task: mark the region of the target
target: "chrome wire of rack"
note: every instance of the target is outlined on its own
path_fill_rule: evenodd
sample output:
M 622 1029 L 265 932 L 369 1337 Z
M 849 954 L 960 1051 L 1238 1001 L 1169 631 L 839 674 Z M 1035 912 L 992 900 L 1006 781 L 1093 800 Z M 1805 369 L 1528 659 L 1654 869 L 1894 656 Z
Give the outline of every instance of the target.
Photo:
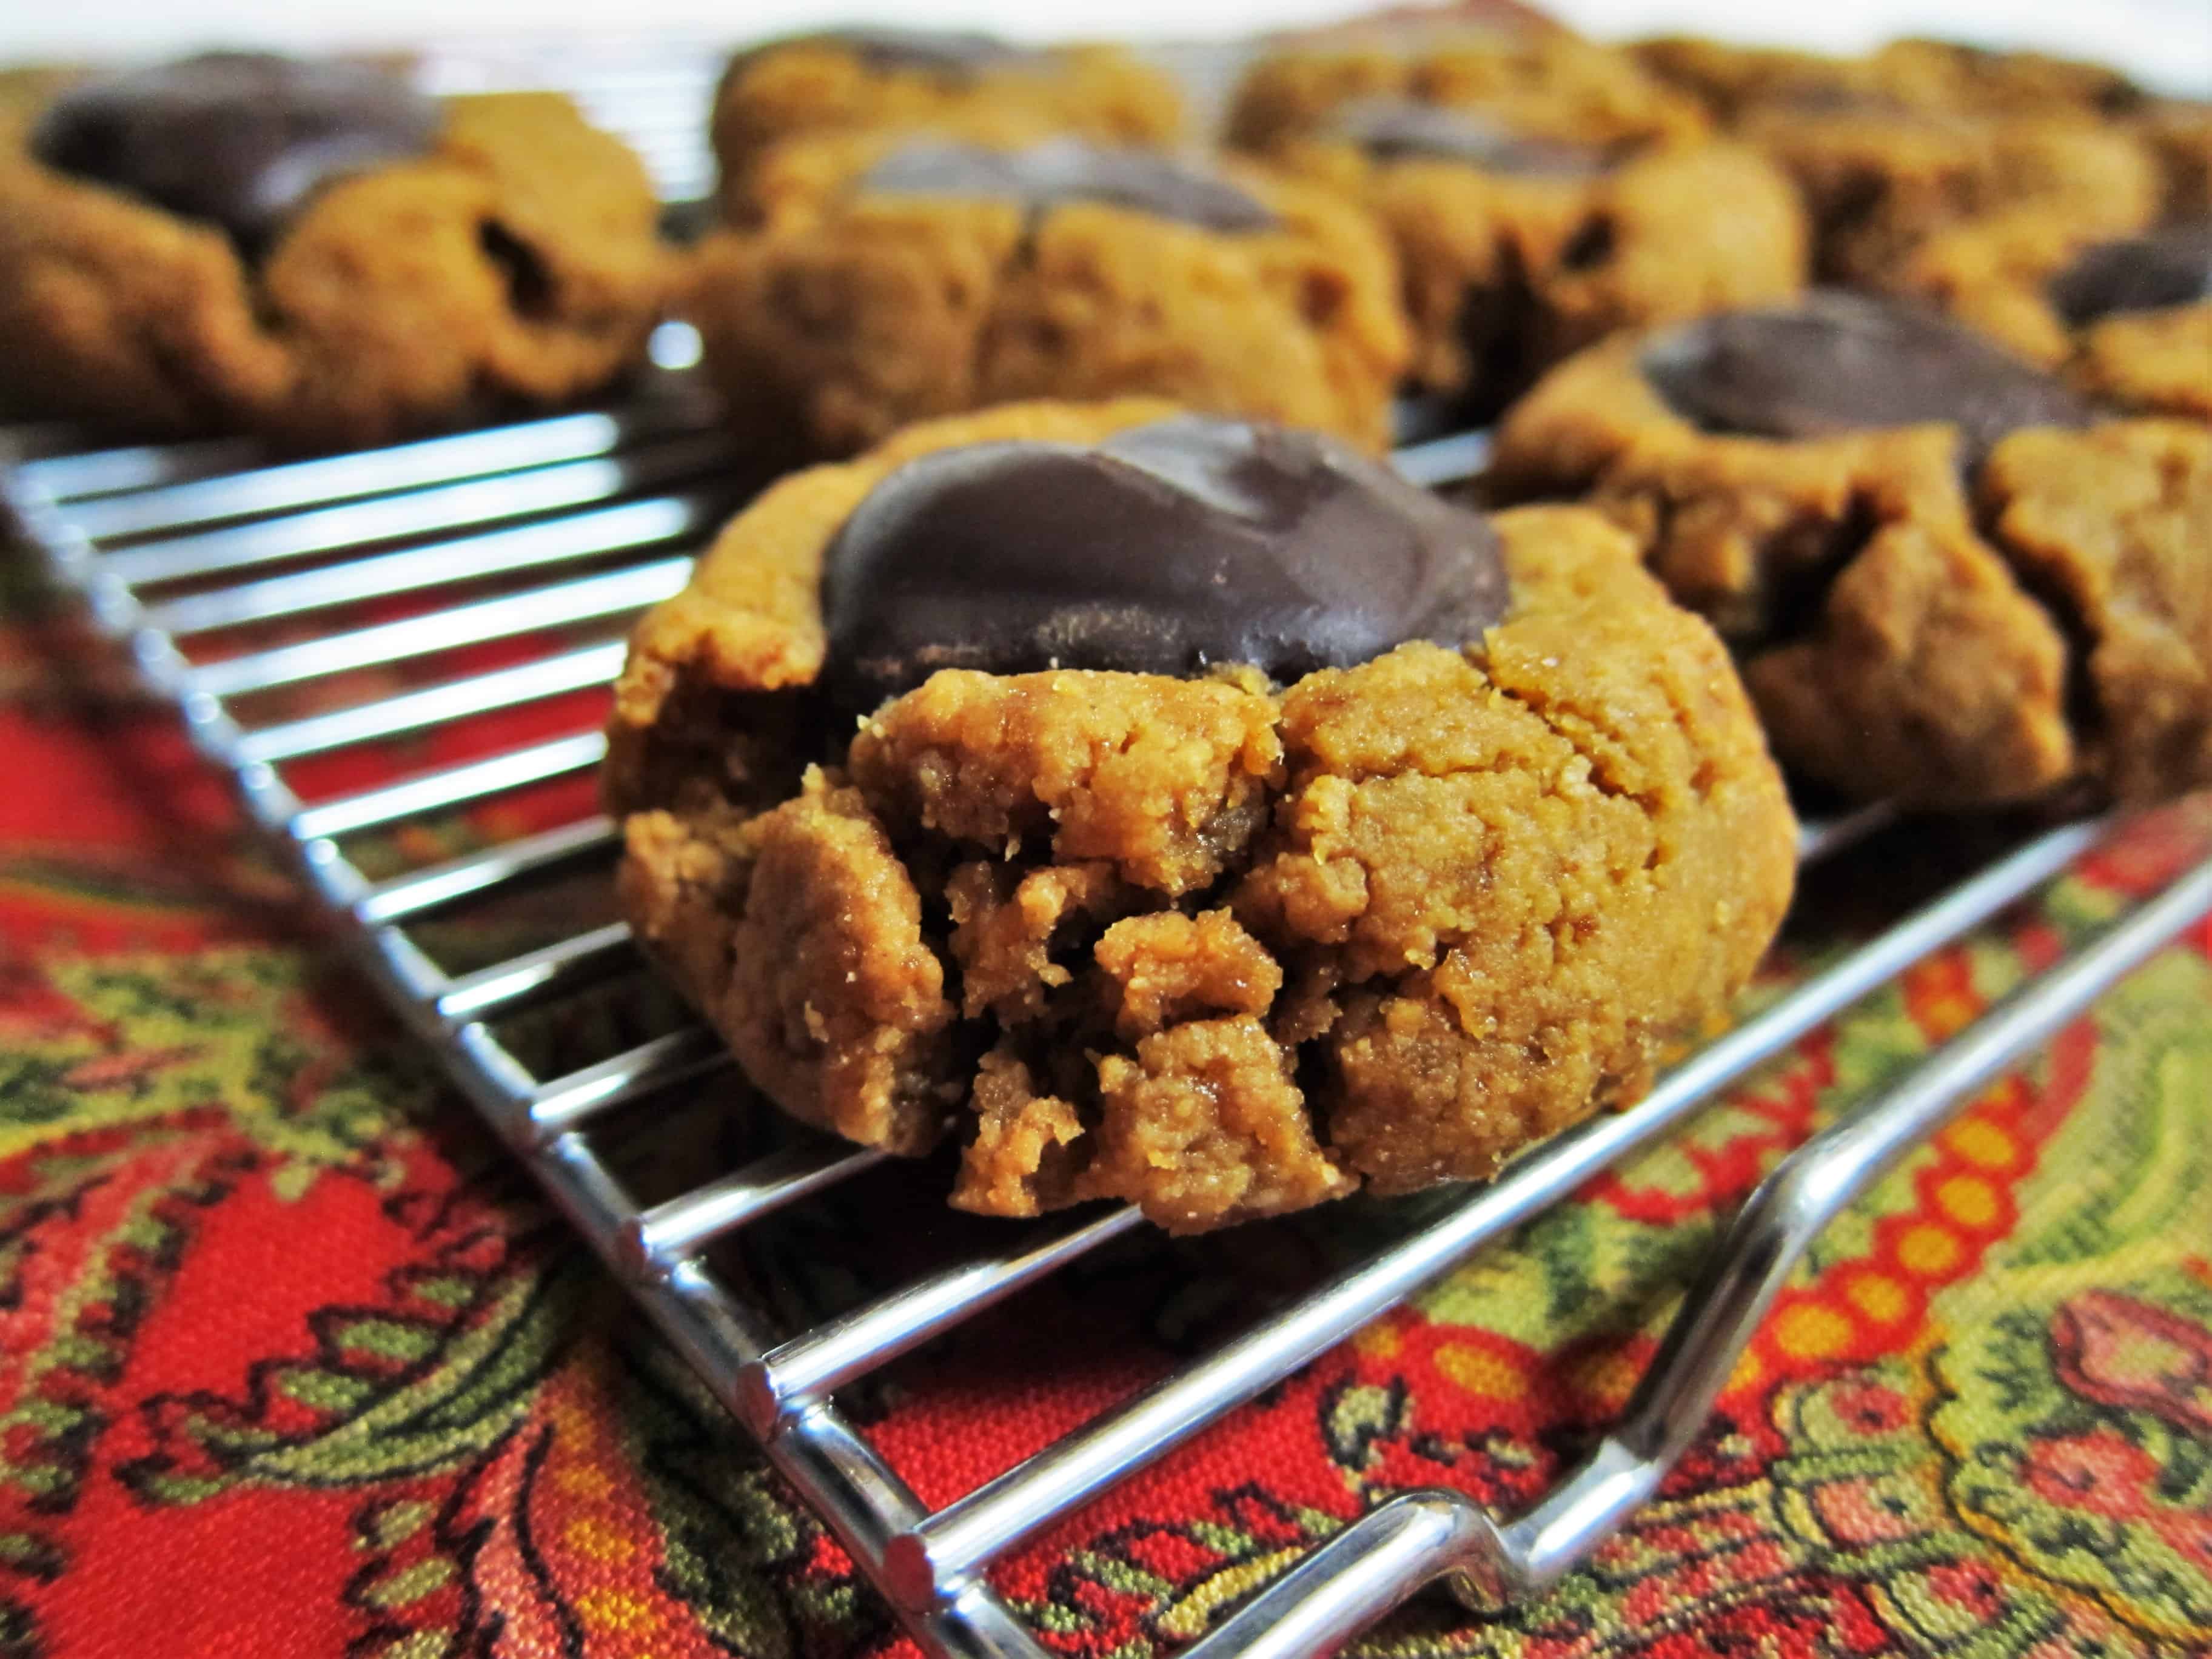
M 742 1420 L 934 1655 L 1042 1659 L 1045 1650 L 986 1581 L 1004 1553 L 1291 1372 L 1614 1161 L 1655 1141 L 1799 1038 L 2065 870 L 2110 830 L 2101 820 L 2041 832 L 1678 1065 L 1639 1105 L 1562 1133 L 1314 1291 L 941 1510 L 928 1510 L 836 1403 L 835 1391 L 1140 1224 L 1129 1208 L 1061 1218 L 788 1337 L 728 1288 L 702 1253 L 750 1223 L 872 1167 L 878 1155 L 820 1141 L 772 1154 L 649 1208 L 635 1202 L 607 1161 L 617 1107 L 736 1086 L 720 1044 L 691 1026 L 552 1076 L 535 1075 L 498 1036 L 494 1020 L 635 964 L 626 929 L 605 924 L 465 974 L 442 969 L 410 930 L 539 876 L 611 862 L 615 827 L 590 816 L 409 873 L 372 880 L 346 853 L 341 838 L 589 771 L 604 749 L 591 726 L 330 799 L 304 801 L 284 776 L 287 765 L 605 684 L 620 667 L 620 623 L 681 585 L 691 555 L 738 497 L 702 410 L 669 395 L 612 412 L 577 415 L 358 454 L 267 466 L 236 443 L 84 451 L 60 434 L 17 433 L 0 481 L 23 537 L 180 715 L 198 751 L 233 778 L 247 810 L 333 918 L 348 951 L 721 1402 Z M 1193 1646 L 1208 1659 L 1296 1659 L 1330 1649 L 1439 1577 L 1477 1606 L 1540 1591 L 1609 1536 L 1685 1449 L 1778 1285 L 1826 1220 L 1997 1072 L 2041 1042 L 2212 903 L 2209 859 L 2018 992 L 1784 1163 L 1749 1200 L 1690 1297 L 1624 1420 L 1546 1500 L 1502 1522 L 1454 1492 L 1407 1493 L 1352 1522 Z M 611 636 L 351 704 L 256 725 L 238 705 L 274 688 L 314 687 L 350 670 L 428 660 L 459 647 L 589 623 Z M 1480 435 L 1457 434 L 1400 451 L 1405 471 L 1433 484 L 1480 466 Z M 1881 825 L 1879 811 L 1808 829 L 1801 852 L 1809 864 Z M 276 623 L 284 638 L 225 657 L 194 648 L 210 630 Z M 363 623 L 359 605 L 398 599 L 412 614 Z M 498 577 L 489 596 L 453 597 Z

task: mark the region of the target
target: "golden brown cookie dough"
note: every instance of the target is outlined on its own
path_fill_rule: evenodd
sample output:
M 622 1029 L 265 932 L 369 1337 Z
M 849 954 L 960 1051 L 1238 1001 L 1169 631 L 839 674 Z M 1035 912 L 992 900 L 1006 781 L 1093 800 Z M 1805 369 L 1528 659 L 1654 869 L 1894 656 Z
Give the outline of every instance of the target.
M 911 421 L 1021 398 L 1163 395 L 1196 409 L 1259 416 L 1340 433 L 1371 448 L 1389 441 L 1391 397 L 1410 354 L 1389 248 L 1365 216 L 1324 191 L 1232 162 L 1210 174 L 1258 204 L 1272 225 L 1218 230 L 1099 201 L 1073 199 L 1030 209 L 1014 201 L 868 191 L 869 170 L 937 138 L 873 133 L 783 145 L 774 160 L 775 219 L 762 229 L 711 235 L 694 258 L 682 307 L 704 338 L 706 373 L 724 392 L 731 421 L 750 446 L 787 453 L 843 454 L 867 447 Z
M 1567 498 L 1597 507 L 1644 544 L 1649 565 L 1678 599 L 1711 618 L 1735 649 L 1777 753 L 1788 766 L 1855 797 L 1960 808 L 2083 792 L 2125 799 L 2155 799 L 2212 782 L 2212 750 L 2205 744 L 2212 652 L 2203 551 L 2212 535 L 2212 431 L 2188 422 L 2123 419 L 2079 428 L 2085 409 L 2019 364 L 1980 401 L 1978 430 L 1945 422 L 1830 426 L 1822 435 L 1771 436 L 1689 419 L 1644 369 L 1680 350 L 1680 331 L 1609 341 L 1560 367 L 1511 412 L 1500 434 L 1496 469 L 1505 499 Z M 1836 295 L 1819 304 L 1870 305 Z
M 1363 100 L 1400 100 L 1482 113 L 1518 137 L 1620 148 L 1702 137 L 1711 125 L 1694 100 L 1656 81 L 1624 53 L 1560 32 L 1378 28 L 1337 42 L 1295 47 L 1265 57 L 1249 70 L 1233 95 L 1226 133 L 1232 146 L 1263 154 L 1324 134 L 1341 109 Z
M 449 99 L 432 149 L 418 159 L 391 162 L 324 188 L 251 263 L 221 230 L 43 166 L 27 152 L 27 120 L 0 132 L 0 351 L 13 385 L 42 415 L 96 419 L 157 434 L 251 431 L 291 447 L 370 444 L 513 409 L 551 407 L 599 390 L 638 359 L 666 287 L 652 188 L 637 159 L 555 94 L 513 94 Z
M 1749 46 L 1693 36 L 1666 36 L 1636 41 L 1625 49 L 1642 67 L 1664 84 L 1690 94 L 1723 127 L 1730 127 L 1751 110 L 1777 103 L 1808 107 L 1873 96 L 1877 89 L 1873 67 L 1867 59 L 1838 58 L 1787 48 Z
M 1133 1201 L 1165 1227 L 1192 1231 L 1303 1206 L 1364 1186 L 1382 1193 L 1489 1175 L 1512 1150 L 1647 1087 L 1666 1036 L 1716 1016 L 1763 952 L 1790 892 L 1795 836 L 1778 779 L 1720 643 L 1638 569 L 1632 543 L 1589 512 L 1545 507 L 1494 521 L 1510 591 L 1500 621 L 1457 650 L 1419 642 L 1277 685 L 1249 666 L 1201 674 L 944 669 L 851 726 L 825 708 L 824 550 L 907 459 L 1017 438 L 1091 444 L 1162 421 L 1164 405 L 1128 399 L 1108 405 L 1019 405 L 919 426 L 855 461 L 792 476 L 738 518 L 699 565 L 691 587 L 645 619 L 617 690 L 605 792 L 628 837 L 620 889 L 636 932 L 783 1109 L 864 1143 L 911 1153 L 947 1137 L 962 1149 L 954 1203 L 984 1213 L 1024 1216 L 1092 1197 Z
M 1893 284 L 1899 292 L 1930 302 L 2001 341 L 2025 358 L 2063 371 L 2087 393 L 2112 409 L 2212 420 L 2212 220 L 2114 244 L 2045 210 L 2024 210 L 1968 222 L 1929 240 L 1905 265 Z M 2146 260 L 2162 246 L 2166 259 L 2194 265 L 2193 281 L 2173 284 L 2175 294 L 2149 295 L 2172 303 L 2097 304 L 2092 293 L 2068 298 L 2068 279 L 2094 276 L 2094 265 L 2116 264 L 2134 249 Z
M 2212 216 L 2212 102 L 2158 99 L 2126 119 L 2124 127 L 2147 146 L 2160 171 L 2165 191 L 2163 217 L 2169 222 L 2190 222 Z
M 0 131 L 9 135 L 9 143 L 17 142 L 14 135 L 26 129 L 60 92 L 85 77 L 86 70 L 57 64 L 0 67 Z
M 2105 67 L 2030 52 L 1996 52 L 1934 40 L 1902 40 L 1863 58 L 1840 58 L 1669 37 L 1632 47 L 1637 60 L 1659 80 L 1698 99 L 1724 127 L 1761 149 L 1795 179 L 1814 221 L 1815 274 L 1827 281 L 1878 287 L 1893 284 L 1898 266 L 1928 237 L 1986 215 L 2039 208 L 2091 234 L 2124 234 L 2154 222 L 2179 188 L 2169 177 L 2185 156 L 2165 159 L 2162 145 L 2188 149 L 2186 121 L 2152 116 L 2153 103 L 2122 76 Z
M 1684 98 L 1661 88 L 1624 56 L 1566 36 L 1470 42 L 1413 53 L 1384 42 L 1358 50 L 1289 52 L 1257 65 L 1237 95 L 1231 134 L 1279 167 L 1333 188 L 1372 211 L 1393 237 L 1415 337 L 1414 380 L 1425 388 L 1494 409 L 1550 363 L 1609 331 L 1790 295 L 1803 285 L 1807 257 L 1804 221 L 1788 179 L 1748 148 L 1703 142 L 1705 123 Z
M 1911 38 L 1892 41 L 1866 59 L 1870 83 L 1902 104 L 1917 108 L 1992 115 L 2046 115 L 2063 110 L 2091 116 L 2118 114 L 2137 107 L 2144 95 L 2125 76 L 2106 65 L 2031 51 L 1996 50 L 1938 40 Z
M 1628 49 L 1639 63 L 1666 83 L 1693 94 L 1719 120 L 1729 124 L 1761 106 L 1807 106 L 1876 100 L 1913 110 L 1963 115 L 2118 115 L 2138 110 L 2145 94 L 2124 76 L 2106 66 L 2032 52 L 2001 52 L 1927 39 L 1900 39 L 1863 57 L 1838 57 L 1791 49 L 1747 46 L 1690 36 L 1668 36 L 1637 42 Z
M 1813 222 L 1814 273 L 1823 280 L 1879 287 L 1929 236 L 1983 216 L 2025 208 L 2041 210 L 2093 233 L 2124 235 L 2152 223 L 2161 211 L 2164 187 L 2158 167 L 2146 148 L 2130 134 L 2084 114 L 1992 115 L 1928 110 L 1879 98 L 1799 106 L 1780 102 L 1759 106 L 1741 118 L 1737 131 L 1785 169 L 1797 184 Z
M 1399 257 L 1405 306 L 1415 335 L 1414 380 L 1426 390 L 1468 397 L 1477 408 L 1497 408 L 1550 364 L 1609 332 L 1790 295 L 1803 287 L 1808 254 L 1804 218 L 1785 177 L 1750 149 L 1726 143 L 1651 150 L 1585 177 L 1518 176 L 1434 158 L 1364 163 L 1355 191 L 1390 234 Z M 1326 162 L 1328 175 L 1340 180 L 1353 171 L 1347 157 Z M 1309 160 L 1292 149 L 1283 159 L 1294 168 Z
M 2212 782 L 2212 429 L 2194 422 L 2119 421 L 2081 433 L 2045 429 L 2018 432 L 1994 449 L 1976 480 L 1975 511 L 2027 589 L 2050 605 L 2082 656 L 2074 667 L 2087 761 L 2103 793 L 2119 799 L 2148 799 Z
M 1173 79 L 1115 46 L 1076 46 L 1025 51 L 977 35 L 857 28 L 799 37 L 747 51 L 732 61 L 715 94 L 711 140 L 721 169 L 723 211 L 735 223 L 756 222 L 762 208 L 751 179 L 756 167 L 783 143 L 838 133 L 921 128 L 1008 143 L 1059 132 L 1109 143 L 1172 143 L 1183 127 L 1182 100 Z

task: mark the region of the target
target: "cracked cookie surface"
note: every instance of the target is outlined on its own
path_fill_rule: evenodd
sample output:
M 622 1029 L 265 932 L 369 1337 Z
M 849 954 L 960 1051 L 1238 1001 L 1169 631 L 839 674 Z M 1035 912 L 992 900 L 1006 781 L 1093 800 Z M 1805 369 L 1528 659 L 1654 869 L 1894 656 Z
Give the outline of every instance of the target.
M 2070 794 L 2149 800 L 2212 782 L 2212 626 L 2201 549 L 2212 543 L 2212 428 L 2175 419 L 2107 419 L 2066 386 L 1933 314 L 1847 295 L 1822 295 L 1795 313 L 1756 313 L 1603 344 L 1560 367 L 1510 413 L 1499 434 L 1498 472 L 1507 499 L 1569 499 L 1595 506 L 1639 539 L 1651 568 L 1680 601 L 1711 618 L 1735 650 L 1778 753 L 1788 765 L 1855 797 L 1958 808 Z M 1789 330 L 1814 337 L 1793 352 Z
M 1192 1231 L 1310 1205 L 1364 1186 L 1384 1193 L 1488 1175 L 1515 1148 L 1647 1087 L 1662 1041 L 1717 1015 L 1761 955 L 1789 899 L 1795 833 L 1776 772 L 1723 647 L 1639 569 L 1632 543 L 1590 512 L 1547 507 L 1436 526 L 1487 548 L 1510 584 L 1470 638 L 1411 642 L 1278 681 L 1249 665 L 1212 663 L 1184 674 L 1092 668 L 942 669 L 855 718 L 826 692 L 823 562 L 854 512 L 908 462 L 1016 442 L 1092 447 L 1164 425 L 1170 407 L 1128 399 L 1103 405 L 1024 404 L 919 426 L 860 459 L 791 477 L 737 520 L 701 562 L 692 586 L 641 624 L 618 693 L 604 789 L 627 835 L 620 887 L 636 932 L 783 1109 L 864 1143 L 906 1152 L 948 1138 L 960 1148 L 953 1203 L 989 1214 L 1026 1215 L 1091 1198 L 1130 1200 L 1166 1227 Z M 1084 564 L 1086 528 L 1071 525 L 1048 565 Z M 1267 496 L 1246 494 L 1236 512 L 1273 523 Z

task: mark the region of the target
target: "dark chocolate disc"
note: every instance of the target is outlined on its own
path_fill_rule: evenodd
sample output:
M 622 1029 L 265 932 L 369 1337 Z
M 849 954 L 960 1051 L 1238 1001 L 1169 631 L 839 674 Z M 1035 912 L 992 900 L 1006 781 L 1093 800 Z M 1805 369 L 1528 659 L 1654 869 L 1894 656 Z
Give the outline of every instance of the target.
M 905 464 L 878 484 L 835 537 L 825 555 L 821 594 L 829 641 L 825 685 L 841 705 L 865 709 L 949 666 L 1010 674 L 1058 667 L 1190 675 L 1213 663 L 1254 664 L 1278 681 L 1368 660 L 1413 639 L 1456 646 L 1476 637 L 1504 614 L 1509 593 L 1496 532 L 1485 518 L 1432 496 L 1334 437 L 1259 423 L 1188 415 L 1123 431 L 1094 446 L 1008 441 L 941 451 Z
M 249 249 L 264 244 L 319 188 L 337 177 L 423 153 L 434 142 L 441 120 L 439 104 L 391 75 L 362 65 L 243 52 L 214 52 L 87 83 L 65 93 L 46 112 L 31 137 L 32 153 L 50 167 L 122 189 L 179 216 L 214 222 Z
M 1492 172 L 1533 176 L 1589 177 L 1603 172 L 1609 163 L 1606 151 L 1595 146 L 1521 136 L 1475 112 L 1407 100 L 1361 100 L 1346 106 L 1335 119 L 1335 130 L 1378 160 L 1434 159 L 1456 161 Z
M 1928 422 L 1949 422 L 1960 427 L 1971 460 L 2015 428 L 2041 425 L 2078 426 L 2091 419 L 2091 406 L 2062 383 L 2005 352 L 1964 326 L 1923 309 L 1855 295 L 1822 291 L 1788 307 L 1719 314 L 1671 329 L 1646 348 L 1640 362 L 1644 376 L 1677 415 L 1708 431 L 1793 440 Z
M 863 176 L 858 186 L 863 192 L 1012 200 L 1033 214 L 1054 205 L 1079 201 L 1102 203 L 1226 233 L 1270 229 L 1277 221 L 1266 205 L 1225 179 L 1154 151 L 1092 144 L 1063 137 L 1012 152 L 935 139 L 915 140 L 892 150 Z
M 2112 314 L 2179 307 L 2212 299 L 2212 221 L 2171 227 L 2133 239 L 2101 244 L 2087 249 L 2050 281 L 2047 291 L 2053 305 L 2070 326 L 2080 327 Z

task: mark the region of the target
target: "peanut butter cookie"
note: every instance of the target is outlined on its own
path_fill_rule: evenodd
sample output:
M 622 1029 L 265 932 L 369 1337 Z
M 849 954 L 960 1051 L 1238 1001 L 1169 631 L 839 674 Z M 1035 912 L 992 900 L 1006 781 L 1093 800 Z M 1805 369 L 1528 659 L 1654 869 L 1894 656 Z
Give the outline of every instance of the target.
M 1666 1034 L 1714 1017 L 1759 960 L 1790 896 L 1794 831 L 1779 781 L 1723 649 L 1638 568 L 1632 543 L 1589 512 L 1546 508 L 1489 519 L 1423 494 L 1334 438 L 1129 402 L 1022 405 L 918 426 L 860 459 L 787 477 L 729 526 L 684 592 L 642 623 L 617 692 L 605 789 L 628 837 L 620 887 L 635 928 L 778 1106 L 863 1144 L 913 1154 L 949 1139 L 961 1149 L 955 1205 L 1001 1216 L 1118 1198 L 1173 1230 L 1202 1230 L 1340 1195 L 1488 1176 L 1516 1147 L 1646 1088 Z
M 910 421 L 1020 398 L 1158 394 L 1200 409 L 1276 418 L 1339 432 L 1371 448 L 1388 441 L 1391 396 L 1409 355 L 1389 249 L 1365 216 L 1323 191 L 1233 164 L 1215 170 L 1152 151 L 1099 146 L 1066 137 L 1002 148 L 918 133 L 843 135 L 780 147 L 765 174 L 775 213 L 762 228 L 712 235 L 696 252 L 684 304 L 704 337 L 706 368 L 747 442 L 764 451 L 837 455 L 866 447 Z
M 638 359 L 666 286 L 651 187 L 636 158 L 550 94 L 429 100 L 370 68 L 217 53 L 116 78 L 82 82 L 0 131 L 0 349 L 13 385 L 40 414 L 100 419 L 153 434 L 252 431 L 288 445 L 367 444 L 509 410 L 555 405 L 599 390 Z
M 1925 40 L 1899 40 L 1863 58 L 1838 58 L 1678 38 L 1643 42 L 1632 49 L 1638 62 L 1662 82 L 1697 98 L 1728 131 L 1758 146 L 1796 180 L 1814 222 L 1816 274 L 1826 281 L 1882 288 L 1923 240 L 1985 216 L 2023 209 L 2043 210 L 2091 234 L 2124 235 L 2154 222 L 2175 190 L 2165 148 L 2187 149 L 2187 124 L 2170 118 L 2154 125 L 2150 100 L 2124 76 L 2105 67 L 2033 52 L 2002 52 Z
M 1712 620 L 1737 651 L 1777 752 L 1787 764 L 1852 795 L 1958 808 L 2066 794 L 2148 799 L 2212 783 L 2212 591 L 2203 550 L 2212 544 L 2212 428 L 2181 420 L 2105 420 L 2081 393 L 1938 314 L 1871 298 L 1821 292 L 1789 310 L 1735 313 L 1601 345 L 1557 369 L 1511 412 L 1500 434 L 1498 471 L 1504 497 L 1586 501 L 1631 530 L 1674 596 Z
M 2100 239 L 2048 212 L 2029 210 L 1972 222 L 1929 240 L 1908 264 L 1895 286 L 1983 330 L 2030 360 L 2058 369 L 2102 404 L 2120 410 L 2185 416 L 2212 422 L 2212 220 L 2179 224 L 2114 241 Z
M 1923 108 L 1878 94 L 1758 106 L 1738 121 L 1738 136 L 1759 147 L 1796 179 L 1813 222 L 1815 274 L 1827 281 L 1878 287 L 1929 236 L 1987 215 L 2023 209 L 2041 210 L 2093 233 L 2124 236 L 2153 223 L 2161 212 L 2166 188 L 2157 161 L 2139 137 L 2091 115 L 2064 110 L 2051 114 L 1993 114 Z
M 1231 136 L 1276 166 L 1330 187 L 1372 210 L 1394 239 L 1415 339 L 1414 380 L 1426 390 L 1466 398 L 1477 410 L 1499 407 L 1548 364 L 1610 331 L 1791 295 L 1804 283 L 1807 254 L 1804 219 L 1788 178 L 1748 148 L 1705 142 L 1705 122 L 1686 98 L 1659 85 L 1624 56 L 1567 36 L 1394 42 L 1389 39 L 1284 53 L 1254 68 L 1236 100 Z
M 1106 144 L 1152 145 L 1173 143 L 1184 125 L 1182 97 L 1172 78 L 1118 47 L 1098 45 L 1025 49 L 978 33 L 850 27 L 779 40 L 743 52 L 731 61 L 715 95 L 711 140 L 722 172 L 722 209 L 733 222 L 755 222 L 762 210 L 752 179 L 755 167 L 784 142 L 846 132 L 924 129 L 976 138 L 1011 141 L 1068 135 Z

